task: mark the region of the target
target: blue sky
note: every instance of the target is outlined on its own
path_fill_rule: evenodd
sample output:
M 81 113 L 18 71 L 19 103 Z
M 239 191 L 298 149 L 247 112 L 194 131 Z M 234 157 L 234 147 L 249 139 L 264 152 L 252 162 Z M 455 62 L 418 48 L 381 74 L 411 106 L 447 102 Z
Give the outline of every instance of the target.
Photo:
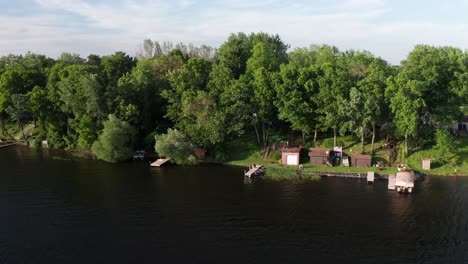
M 176 0 L 170 1 L 152 0 L 0 0 L 0 55 L 25 53 L 29 51 L 55 57 L 64 51 L 76 53 L 86 56 L 91 53 L 106 55 L 120 50 L 135 55 L 144 39 L 149 38 L 153 40 L 192 43 L 197 45 L 206 44 L 217 47 L 225 41 L 230 33 L 243 32 L 249 33 L 261 31 L 279 35 L 293 48 L 325 43 L 338 46 L 341 50 L 350 49 L 367 50 L 397 65 L 412 49 L 416 44 L 447 45 L 458 47 L 465 50 L 468 46 L 468 0 L 435 1 L 383 0 L 315 0 L 305 1 L 269 0 Z

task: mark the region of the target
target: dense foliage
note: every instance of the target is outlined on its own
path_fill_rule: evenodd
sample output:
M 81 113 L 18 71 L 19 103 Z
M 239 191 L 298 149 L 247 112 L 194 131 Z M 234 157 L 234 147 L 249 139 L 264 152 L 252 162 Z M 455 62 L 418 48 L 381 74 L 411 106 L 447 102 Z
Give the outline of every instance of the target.
M 174 163 L 182 165 L 193 165 L 197 163 L 197 160 L 194 154 L 196 148 L 185 135 L 181 132 L 175 129 L 168 129 L 167 134 L 156 135 L 155 149 L 159 156 L 164 157 L 171 159 Z
M 109 119 L 103 122 L 104 129 L 92 146 L 92 150 L 98 158 L 110 162 L 115 162 L 127 160 L 134 154 L 134 143 L 136 134 L 136 130 L 126 122 L 119 119 L 113 115 L 109 115 Z
M 215 149 L 224 143 L 249 131 L 255 131 L 259 146 L 268 146 L 270 131 L 280 125 L 302 132 L 304 144 L 309 134 L 328 131 L 334 135 L 334 146 L 338 134 L 353 133 L 360 138 L 363 147 L 365 139 L 375 140 L 377 128 L 385 124 L 400 139 L 404 140 L 408 149 L 435 143 L 437 129 L 447 127 L 462 117 L 461 106 L 468 102 L 468 54 L 451 47 L 416 46 L 400 66 L 392 66 L 382 59 L 364 51 L 340 51 L 336 47 L 325 45 L 313 45 L 307 48 L 298 48 L 288 52 L 289 45 L 285 44 L 279 36 L 262 33 L 233 34 L 217 49 L 206 47 L 145 40 L 136 59 L 120 51 L 106 57 L 90 54 L 86 59 L 74 54 L 63 53 L 57 60 L 30 53 L 23 55 L 9 55 L 0 58 L 0 125 L 2 134 L 7 136 L 6 121 L 21 127 L 27 123 L 34 123 L 36 137 L 49 140 L 51 147 L 72 149 L 92 149 L 100 159 L 115 161 L 127 158 L 134 142 L 140 147 L 153 148 L 145 145 L 145 138 L 164 128 L 173 127 L 185 141 L 198 148 Z M 124 151 L 118 149 L 124 137 L 129 137 Z M 166 139 L 160 136 L 158 144 Z

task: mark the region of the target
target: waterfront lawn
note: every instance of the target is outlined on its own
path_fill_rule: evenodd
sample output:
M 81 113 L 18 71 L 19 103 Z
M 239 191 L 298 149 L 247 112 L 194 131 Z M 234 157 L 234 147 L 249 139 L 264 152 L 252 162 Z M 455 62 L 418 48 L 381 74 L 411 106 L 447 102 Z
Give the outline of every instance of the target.
M 426 173 L 441 174 L 461 174 L 468 175 L 468 137 L 464 137 L 455 139 L 456 159 L 453 163 L 440 164 L 436 161 L 431 164 L 431 170 Z M 422 171 L 422 159 L 427 157 L 431 158 L 436 159 L 437 157 L 436 151 L 431 148 L 429 149 L 419 150 L 415 152 L 409 157 L 405 160 L 408 164 L 417 170 Z
M 281 156 L 281 152 L 270 152 L 266 160 L 262 160 L 261 146 L 256 141 L 255 134 L 233 140 L 225 145 L 223 149 L 225 159 L 224 162 L 233 165 L 247 166 L 253 164 L 265 165 L 277 172 L 281 172 L 284 168 L 286 173 L 273 173 L 282 175 L 294 174 L 298 166 L 285 166 L 278 163 Z M 377 170 L 376 166 L 367 168 L 335 166 L 331 167 L 323 166 L 314 166 L 310 164 L 307 156 L 309 147 L 322 147 L 324 139 L 318 140 L 314 144 L 309 136 L 309 140 L 305 146 L 301 158 L 301 164 L 303 164 L 305 169 L 311 170 L 324 171 L 357 172 L 365 172 L 372 171 L 384 173 L 396 173 L 396 167 L 385 167 L 383 170 Z M 344 142 L 344 154 L 350 156 L 352 153 L 359 152 L 361 147 L 358 139 L 352 136 L 346 136 L 344 137 L 338 137 L 338 142 Z M 383 139 L 375 142 L 375 160 L 387 166 L 388 166 L 388 152 L 383 150 L 381 147 L 385 140 Z M 287 133 L 273 133 L 270 137 L 270 142 L 285 142 L 287 137 Z M 371 144 L 366 141 L 365 148 L 366 153 L 370 153 Z M 210 156 L 207 161 L 218 162 L 223 162 L 218 160 Z M 298 137 L 296 144 L 299 145 L 302 141 Z

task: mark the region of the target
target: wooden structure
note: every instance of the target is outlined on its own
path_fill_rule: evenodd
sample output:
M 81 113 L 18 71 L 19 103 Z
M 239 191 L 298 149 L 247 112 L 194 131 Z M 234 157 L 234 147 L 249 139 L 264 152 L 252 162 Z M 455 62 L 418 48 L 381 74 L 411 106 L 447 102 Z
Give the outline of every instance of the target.
M 201 159 L 205 159 L 206 154 L 206 150 L 203 148 L 199 148 L 195 150 L 195 153 L 194 153 L 197 158 Z
M 48 149 L 49 147 L 48 140 L 42 140 L 41 143 L 41 147 L 45 149 Z
M 171 159 L 157 159 L 155 162 L 151 163 L 151 166 L 154 167 L 160 167 L 169 161 Z
M 350 165 L 349 161 L 349 157 L 347 156 L 343 156 L 342 159 L 342 165 L 346 167 L 349 167 Z
M 375 173 L 373 172 L 368 172 L 367 175 L 367 182 L 370 183 L 374 183 L 375 175 Z
M 16 143 L 0 143 L 0 148 L 2 148 L 16 145 Z
M 320 166 L 324 165 L 328 165 L 329 163 L 330 151 L 331 153 L 330 149 L 320 148 L 311 148 L 310 147 L 308 156 L 310 157 L 310 163 L 314 165 Z
M 425 170 L 430 170 L 431 168 L 431 163 L 432 159 L 430 158 L 424 158 L 422 161 L 422 169 Z
M 395 190 L 396 175 L 394 174 L 390 174 L 388 177 L 388 189 L 391 190 Z
M 371 161 L 372 159 L 370 155 L 354 154 L 351 156 L 351 160 L 352 166 L 357 167 L 370 167 L 371 165 Z
M 286 165 L 296 165 L 296 166 L 300 164 L 300 153 L 302 149 L 302 146 L 298 146 L 300 147 L 285 147 L 282 149 L 282 153 L 281 164 Z
M 262 165 L 256 165 L 254 164 L 249 166 L 249 170 L 248 171 L 244 171 L 244 175 L 249 178 L 255 175 L 261 175 L 265 173 L 267 168 Z
M 395 187 L 396 191 L 399 192 L 403 192 L 407 191 L 408 193 L 412 193 L 414 186 L 415 177 L 413 172 L 405 171 L 401 171 L 396 174 Z

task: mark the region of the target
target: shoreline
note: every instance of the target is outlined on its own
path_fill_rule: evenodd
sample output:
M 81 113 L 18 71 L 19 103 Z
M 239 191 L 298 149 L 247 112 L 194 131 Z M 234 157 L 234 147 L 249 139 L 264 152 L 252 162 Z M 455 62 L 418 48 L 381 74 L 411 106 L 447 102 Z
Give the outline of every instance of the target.
M 368 169 L 361 167 L 348 167 L 351 168 L 357 168 L 355 169 L 350 169 L 346 170 L 345 167 L 339 167 L 343 169 L 332 169 L 335 167 L 307 167 L 302 170 L 311 173 L 319 172 L 346 173 L 365 173 L 372 171 L 378 174 L 387 174 L 392 173 L 387 171 L 379 171 L 372 167 Z M 46 149 L 38 147 L 38 148 L 31 147 L 25 144 L 17 144 L 11 147 L 25 147 L 29 149 L 38 149 L 44 151 L 52 151 L 58 153 L 71 155 L 78 158 L 83 158 L 87 159 L 96 160 L 96 157 L 92 154 L 91 150 L 74 150 L 58 149 L 50 148 Z M 244 169 L 248 167 L 244 162 L 221 162 L 210 160 L 208 161 L 201 161 L 195 166 L 204 165 L 214 165 L 231 167 L 244 168 Z M 265 162 L 259 160 L 256 164 L 264 166 L 268 169 L 282 170 L 287 171 L 294 173 L 298 170 L 297 166 L 289 166 L 274 164 L 268 164 Z M 468 177 L 468 173 L 450 173 L 446 174 L 438 173 L 432 173 L 425 171 L 417 171 L 421 174 L 425 176 L 448 177 Z M 298 177 L 298 174 L 293 176 L 286 176 L 290 178 L 294 177 Z M 152 155 L 149 160 L 151 161 Z
M 362 168 L 362 170 L 354 171 L 349 171 L 351 170 L 346 171 L 334 169 L 330 169 L 334 167 L 313 167 L 313 169 L 310 167 L 302 169 L 306 172 L 314 173 L 319 172 L 327 173 L 325 172 L 340 173 L 348 173 L 352 174 L 359 173 L 366 173 L 372 171 L 377 174 L 388 175 L 390 172 L 371 170 L 365 170 L 365 168 L 359 167 L 350 167 L 353 168 Z M 468 174 L 463 173 L 457 174 L 450 174 L 430 173 L 426 171 L 416 171 L 424 176 L 448 177 L 468 177 Z M 273 165 L 263 164 L 258 164 L 265 166 L 268 172 L 268 168 L 281 169 L 288 170 L 294 173 L 297 169 L 292 166 L 286 167 L 284 165 L 281 167 Z M 239 163 L 225 163 L 207 162 L 202 163 L 205 164 L 215 164 L 229 166 L 245 168 L 249 166 Z

